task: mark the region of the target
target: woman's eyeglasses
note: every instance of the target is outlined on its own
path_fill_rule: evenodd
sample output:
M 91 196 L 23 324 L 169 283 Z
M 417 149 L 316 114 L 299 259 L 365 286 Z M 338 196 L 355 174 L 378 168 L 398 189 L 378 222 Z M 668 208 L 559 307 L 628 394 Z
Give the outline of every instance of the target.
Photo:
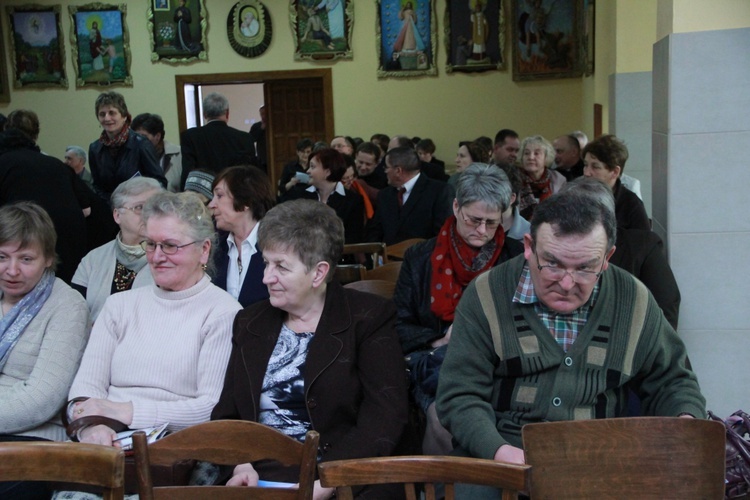
M 202 242 L 204 240 L 198 240 L 194 241 L 181 245 L 174 244 L 165 242 L 155 242 L 151 240 L 145 240 L 140 243 L 140 245 L 146 252 L 151 253 L 155 251 L 157 247 L 160 247 L 163 253 L 167 255 L 172 255 L 177 253 L 180 249 L 196 243 Z

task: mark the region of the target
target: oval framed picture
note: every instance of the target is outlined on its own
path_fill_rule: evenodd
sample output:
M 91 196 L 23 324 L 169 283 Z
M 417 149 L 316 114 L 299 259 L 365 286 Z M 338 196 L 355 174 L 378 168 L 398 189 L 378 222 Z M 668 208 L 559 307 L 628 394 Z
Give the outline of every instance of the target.
M 227 16 L 227 33 L 230 44 L 237 53 L 248 58 L 257 57 L 263 54 L 269 47 L 272 37 L 272 28 L 270 16 L 265 6 L 257 0 L 242 0 L 234 5 Z

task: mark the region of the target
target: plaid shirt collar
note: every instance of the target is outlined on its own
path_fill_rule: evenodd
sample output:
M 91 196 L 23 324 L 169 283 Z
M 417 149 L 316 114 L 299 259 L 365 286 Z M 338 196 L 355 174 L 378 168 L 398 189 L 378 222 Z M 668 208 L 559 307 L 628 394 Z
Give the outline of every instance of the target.
M 598 296 L 601 284 L 598 280 L 594 287 L 591 296 L 587 302 L 576 310 L 569 313 L 559 313 L 549 308 L 540 301 L 535 293 L 528 262 L 524 266 L 515 292 L 512 301 L 517 303 L 533 305 L 536 313 L 566 353 L 586 323 Z

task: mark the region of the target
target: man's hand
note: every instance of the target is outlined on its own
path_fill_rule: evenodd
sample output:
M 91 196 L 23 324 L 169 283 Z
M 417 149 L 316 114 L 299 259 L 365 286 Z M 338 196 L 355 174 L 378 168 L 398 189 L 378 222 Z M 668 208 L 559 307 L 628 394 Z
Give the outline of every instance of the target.
M 258 486 L 259 477 L 253 466 L 249 463 L 244 463 L 236 466 L 233 472 L 233 475 L 226 484 L 226 486 Z
M 525 464 L 525 457 L 524 452 L 522 449 L 509 445 L 502 445 L 496 452 L 494 456 L 494 460 L 496 461 L 521 465 Z
M 450 325 L 446 331 L 446 332 L 443 337 L 440 338 L 433 341 L 430 345 L 434 348 L 440 347 L 440 346 L 448 344 L 450 340 L 452 331 L 452 325 Z

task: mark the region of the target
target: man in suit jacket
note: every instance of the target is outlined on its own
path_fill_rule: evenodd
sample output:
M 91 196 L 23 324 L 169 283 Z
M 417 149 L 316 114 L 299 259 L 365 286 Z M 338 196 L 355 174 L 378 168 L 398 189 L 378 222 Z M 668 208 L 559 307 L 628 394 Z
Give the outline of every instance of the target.
M 413 147 L 396 147 L 387 152 L 385 162 L 389 186 L 381 190 L 378 196 L 377 211 L 368 226 L 367 241 L 384 241 L 388 246 L 410 238 L 422 238 L 427 239 L 436 236 L 445 221 L 452 213 L 452 201 L 455 194 L 453 188 L 446 183 L 433 180 L 420 173 L 420 161 Z
M 215 92 L 207 95 L 203 101 L 203 116 L 206 121 L 205 125 L 189 129 L 181 134 L 182 165 L 181 188 L 184 189 L 186 179 L 190 171 L 200 168 L 210 170 L 216 174 L 226 167 L 247 164 L 253 164 L 256 160 L 255 150 L 252 138 L 249 133 L 238 130 L 228 125 L 229 113 L 229 103 L 225 96 Z

